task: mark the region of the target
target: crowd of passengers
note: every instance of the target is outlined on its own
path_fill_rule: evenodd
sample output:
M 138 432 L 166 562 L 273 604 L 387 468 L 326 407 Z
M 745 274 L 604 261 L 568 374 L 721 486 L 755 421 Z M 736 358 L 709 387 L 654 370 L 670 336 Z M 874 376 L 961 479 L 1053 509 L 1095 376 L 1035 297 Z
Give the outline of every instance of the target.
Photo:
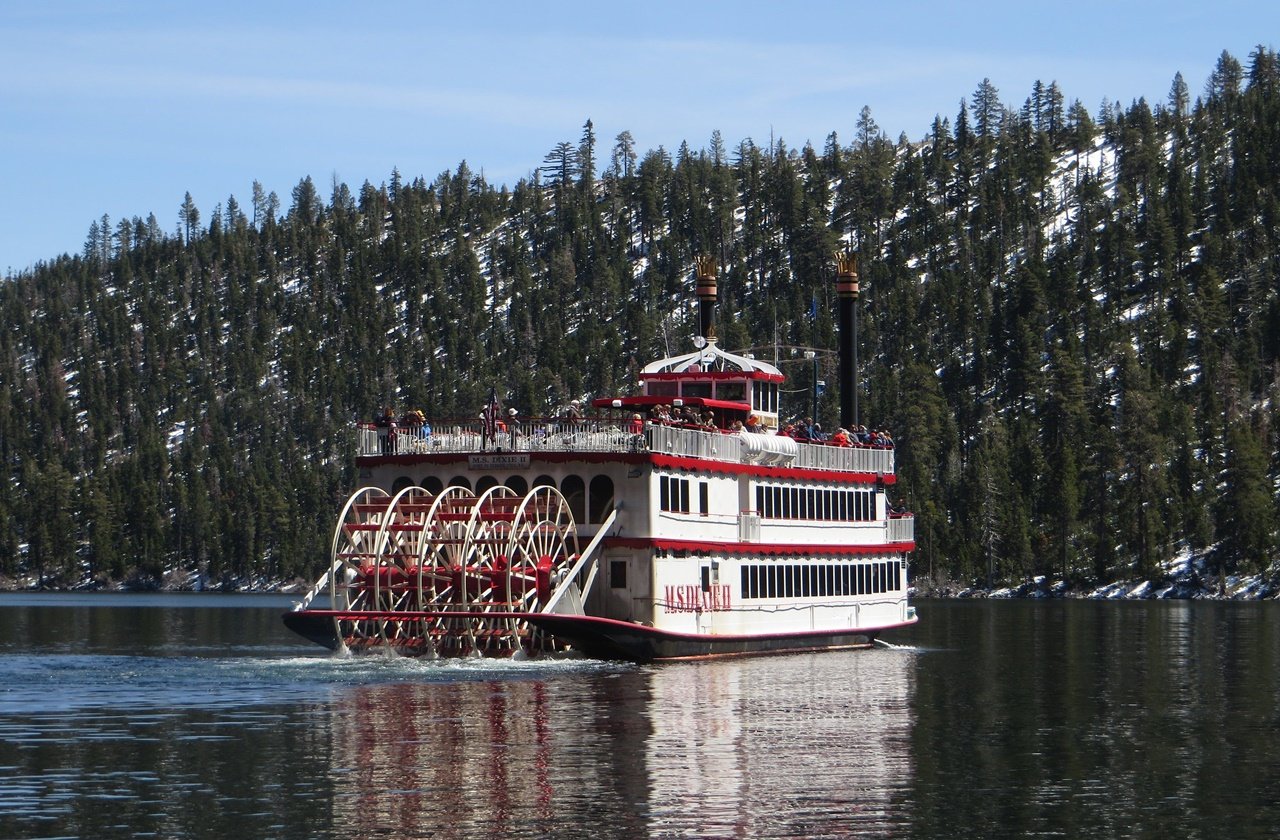
M 778 433 L 801 442 L 825 444 L 840 447 L 862 446 L 869 447 L 893 448 L 894 442 L 888 431 L 881 429 L 872 430 L 863 425 L 857 425 L 850 429 L 841 428 L 828 436 L 812 418 L 807 417 L 785 425 Z M 719 430 L 713 414 L 710 410 L 699 411 L 695 406 L 677 406 L 658 404 L 650 408 L 648 421 L 655 424 L 712 430 Z M 726 431 L 732 433 L 743 431 L 762 433 L 765 429 L 758 416 L 750 414 L 745 421 L 735 420 Z M 641 415 L 635 414 L 632 422 L 641 420 Z
M 840 428 L 828 436 L 810 416 L 785 425 L 777 434 L 807 443 L 818 443 L 840 447 L 860 446 L 867 447 L 893 448 L 894 442 L 888 431 L 881 429 L 872 430 L 863 425 L 855 425 L 850 429 Z M 756 414 L 749 414 L 745 421 L 735 419 L 728 429 L 720 430 L 710 409 L 699 411 L 697 407 L 656 404 L 648 411 L 648 422 L 655 424 L 733 433 L 741 431 L 764 433 L 766 429 Z M 387 408 L 375 420 L 381 451 L 388 452 L 398 431 L 416 438 L 429 438 L 433 431 L 421 410 L 412 410 L 397 418 L 392 409 Z M 576 423 L 584 419 L 579 401 L 574 400 L 562 414 L 561 420 Z M 643 425 L 643 416 L 637 413 L 632 415 L 631 432 L 641 432 Z M 505 431 L 505 424 L 500 422 L 501 431 Z
M 787 424 L 779 433 L 803 442 L 818 443 L 844 447 L 851 446 L 864 446 L 886 448 L 894 448 L 894 442 L 889 432 L 883 429 L 870 430 L 865 425 L 855 425 L 851 429 L 839 428 L 829 436 L 824 433 L 820 425 L 807 416 L 804 420 Z

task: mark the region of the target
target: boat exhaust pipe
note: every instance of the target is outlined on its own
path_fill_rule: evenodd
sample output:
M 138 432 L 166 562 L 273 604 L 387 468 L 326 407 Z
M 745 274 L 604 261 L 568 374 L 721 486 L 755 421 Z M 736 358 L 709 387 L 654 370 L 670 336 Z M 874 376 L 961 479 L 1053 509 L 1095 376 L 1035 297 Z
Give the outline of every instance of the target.
M 717 265 L 714 257 L 700 256 L 695 259 L 696 271 L 696 294 L 699 305 L 699 334 L 709 341 L 715 338 L 715 313 L 717 302 Z
M 858 391 L 857 322 L 855 309 L 859 294 L 859 283 L 856 254 L 852 251 L 836 252 L 835 259 L 837 268 L 836 283 L 839 325 L 838 352 L 840 392 L 840 426 L 852 430 L 858 423 Z

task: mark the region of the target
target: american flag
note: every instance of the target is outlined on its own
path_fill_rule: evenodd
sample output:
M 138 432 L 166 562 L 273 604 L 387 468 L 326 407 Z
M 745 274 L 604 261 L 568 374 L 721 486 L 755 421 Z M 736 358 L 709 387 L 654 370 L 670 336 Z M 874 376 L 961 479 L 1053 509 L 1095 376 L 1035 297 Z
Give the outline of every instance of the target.
M 491 388 L 491 392 L 487 406 L 482 413 L 483 427 L 483 435 L 486 441 L 496 441 L 497 425 L 501 409 L 496 393 L 496 388 Z

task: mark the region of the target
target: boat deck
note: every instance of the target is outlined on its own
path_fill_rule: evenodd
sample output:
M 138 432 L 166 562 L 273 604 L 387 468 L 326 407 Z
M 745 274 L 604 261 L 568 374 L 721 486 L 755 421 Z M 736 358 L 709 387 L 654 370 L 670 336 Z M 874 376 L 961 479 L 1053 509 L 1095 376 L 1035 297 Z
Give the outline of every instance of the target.
M 558 452 L 629 453 L 645 452 L 739 464 L 757 463 L 761 449 L 748 445 L 748 439 L 768 436 L 646 423 L 642 432 L 631 432 L 616 424 L 589 421 L 572 423 L 549 420 L 518 422 L 492 436 L 485 433 L 483 423 L 447 424 L 425 436 L 408 429 L 383 436 L 372 423 L 357 424 L 357 454 L 362 457 L 511 452 L 518 453 Z M 837 446 L 826 443 L 797 442 L 794 456 L 784 464 L 792 468 L 889 475 L 894 473 L 894 448 L 874 446 Z

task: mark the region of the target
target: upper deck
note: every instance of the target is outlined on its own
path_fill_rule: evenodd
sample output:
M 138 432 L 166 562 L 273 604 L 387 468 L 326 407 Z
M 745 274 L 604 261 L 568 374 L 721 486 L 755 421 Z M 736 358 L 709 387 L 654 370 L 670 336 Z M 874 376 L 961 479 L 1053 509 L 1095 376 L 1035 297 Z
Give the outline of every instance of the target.
M 778 435 L 723 431 L 646 423 L 634 433 L 628 425 L 599 420 L 566 421 L 550 419 L 516 421 L 494 435 L 486 435 L 484 422 L 446 423 L 424 436 L 411 429 L 401 429 L 385 434 L 371 423 L 360 423 L 357 428 L 358 457 L 502 453 L 652 453 L 732 464 L 788 467 L 793 469 L 888 475 L 894 474 L 894 448 L 861 445 L 837 446 L 822 442 L 802 442 Z

